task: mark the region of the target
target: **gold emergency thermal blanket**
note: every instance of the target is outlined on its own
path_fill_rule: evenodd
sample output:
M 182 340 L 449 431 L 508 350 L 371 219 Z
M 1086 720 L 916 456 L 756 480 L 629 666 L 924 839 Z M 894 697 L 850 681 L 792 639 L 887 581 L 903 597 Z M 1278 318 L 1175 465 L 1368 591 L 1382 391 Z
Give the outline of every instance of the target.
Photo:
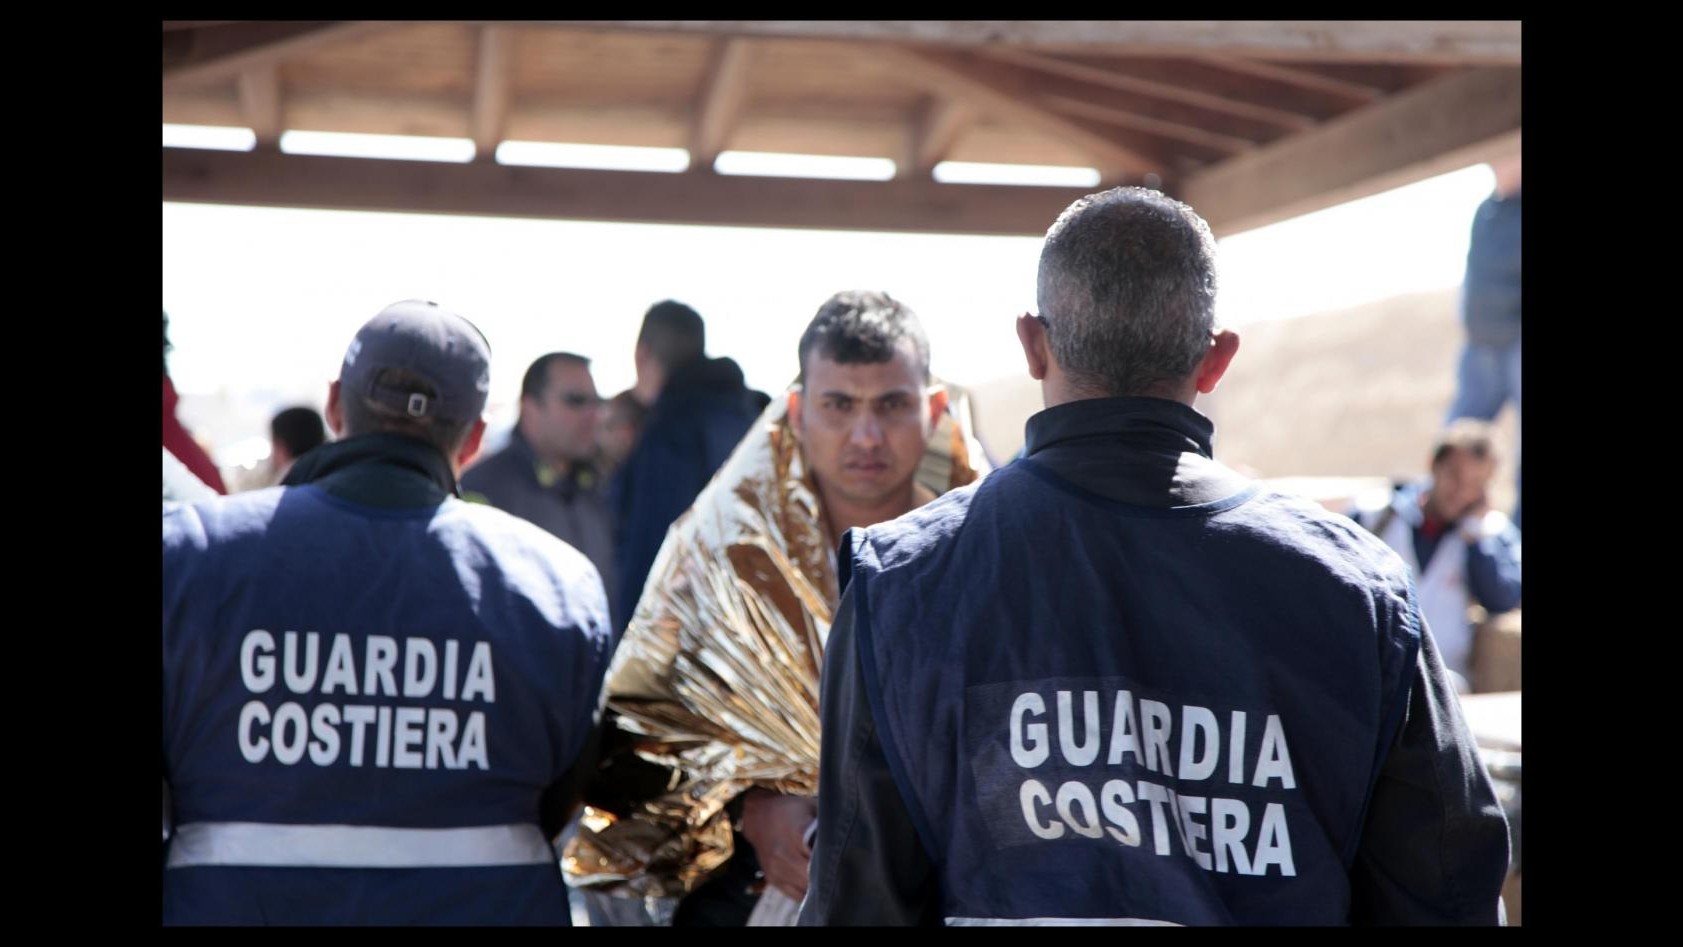
M 778 398 L 769 407 L 691 507 L 670 529 L 607 676 L 608 704 L 632 738 L 637 756 L 674 770 L 667 793 L 635 804 L 624 818 L 587 806 L 578 835 L 566 848 L 562 866 L 570 882 L 620 896 L 679 897 L 693 890 L 732 855 L 732 832 L 725 805 L 753 785 L 789 794 L 816 795 L 819 757 L 819 688 L 824 644 L 839 595 L 834 558 L 837 538 L 828 535 L 816 492 L 786 418 L 786 399 Z M 950 389 L 950 402 L 916 474 L 918 483 L 936 495 L 975 480 L 987 465 L 969 424 L 968 399 Z

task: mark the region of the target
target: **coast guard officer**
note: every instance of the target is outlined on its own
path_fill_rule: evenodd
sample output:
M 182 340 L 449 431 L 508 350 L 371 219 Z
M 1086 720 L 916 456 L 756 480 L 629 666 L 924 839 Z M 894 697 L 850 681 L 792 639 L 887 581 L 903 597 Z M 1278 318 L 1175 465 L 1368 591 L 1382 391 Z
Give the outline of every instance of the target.
M 1029 420 L 1025 458 L 892 522 L 849 532 L 842 542 L 846 590 L 828 639 L 823 685 L 819 830 L 802 924 L 1497 924 L 1508 853 L 1507 829 L 1400 559 L 1354 522 L 1306 501 L 1264 490 L 1212 459 L 1213 424 L 1191 405 L 1216 387 L 1239 345 L 1235 333 L 1214 329 L 1215 244 L 1207 225 L 1188 207 L 1149 189 L 1117 188 L 1076 201 L 1050 228 L 1038 266 L 1039 316 L 1021 316 L 1016 330 L 1047 407 Z
M 171 924 L 568 924 L 568 901 L 550 840 L 567 819 L 576 768 L 597 717 L 611 634 L 603 584 L 584 556 L 533 524 L 457 497 L 457 473 L 480 446 L 489 376 L 490 347 L 472 323 L 431 303 L 409 300 L 386 308 L 359 330 L 328 393 L 327 421 L 344 438 L 301 457 L 280 487 L 172 508 L 163 517 L 163 757 L 173 829 L 163 878 L 163 918 Z

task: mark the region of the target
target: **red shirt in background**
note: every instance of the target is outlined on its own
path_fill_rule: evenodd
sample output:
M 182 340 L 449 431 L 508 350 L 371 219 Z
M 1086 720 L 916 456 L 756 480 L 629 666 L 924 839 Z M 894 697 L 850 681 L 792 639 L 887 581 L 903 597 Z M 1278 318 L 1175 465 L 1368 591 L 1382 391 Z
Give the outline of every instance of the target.
M 227 491 L 217 467 L 176 417 L 178 396 L 169 377 L 165 375 L 163 379 L 163 447 L 176 457 L 197 477 L 220 494 L 226 495 Z

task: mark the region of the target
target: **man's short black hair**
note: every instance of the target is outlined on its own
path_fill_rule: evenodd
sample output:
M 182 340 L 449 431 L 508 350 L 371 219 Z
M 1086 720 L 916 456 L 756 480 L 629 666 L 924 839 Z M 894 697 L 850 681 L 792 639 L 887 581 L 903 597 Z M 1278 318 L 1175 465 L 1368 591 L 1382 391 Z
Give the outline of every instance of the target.
M 920 372 L 925 381 L 929 380 L 929 344 L 921 322 L 910 308 L 881 291 L 845 291 L 836 294 L 822 305 L 802 335 L 798 346 L 799 382 L 804 383 L 808 357 L 815 352 L 842 364 L 871 364 L 891 361 L 901 341 L 909 340 L 914 348 Z
M 645 315 L 637 341 L 637 345 L 646 347 L 668 375 L 705 356 L 705 325 L 700 315 L 690 307 L 674 300 L 665 300 L 652 305 Z
M 311 407 L 299 406 L 286 409 L 276 414 L 271 422 L 271 438 L 282 445 L 290 456 L 295 459 L 326 441 L 326 430 L 322 416 Z
M 1473 418 L 1458 418 L 1440 432 L 1433 445 L 1431 466 L 1435 468 L 1452 455 L 1463 452 L 1479 461 L 1494 460 L 1498 453 L 1495 442 L 1495 429 L 1490 423 Z
M 577 364 L 585 368 L 589 367 L 591 359 L 569 352 L 551 352 L 540 357 L 531 364 L 524 375 L 522 383 L 521 397 L 541 400 L 546 394 L 550 375 L 549 366 L 557 362 Z

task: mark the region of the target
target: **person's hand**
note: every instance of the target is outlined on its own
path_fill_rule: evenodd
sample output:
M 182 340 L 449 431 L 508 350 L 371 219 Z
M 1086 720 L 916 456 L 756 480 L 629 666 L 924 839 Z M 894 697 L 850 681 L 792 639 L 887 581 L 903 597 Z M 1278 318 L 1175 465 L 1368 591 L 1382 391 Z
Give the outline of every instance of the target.
M 768 884 L 798 902 L 806 894 L 811 851 L 804 840 L 805 831 L 816 815 L 816 801 L 809 797 L 785 795 L 753 787 L 745 792 L 740 823 L 741 832 L 755 851 Z
M 1457 520 L 1464 539 L 1470 542 L 1476 542 L 1483 529 L 1483 521 L 1490 508 L 1487 493 L 1480 493 L 1476 500 L 1469 503 Z

